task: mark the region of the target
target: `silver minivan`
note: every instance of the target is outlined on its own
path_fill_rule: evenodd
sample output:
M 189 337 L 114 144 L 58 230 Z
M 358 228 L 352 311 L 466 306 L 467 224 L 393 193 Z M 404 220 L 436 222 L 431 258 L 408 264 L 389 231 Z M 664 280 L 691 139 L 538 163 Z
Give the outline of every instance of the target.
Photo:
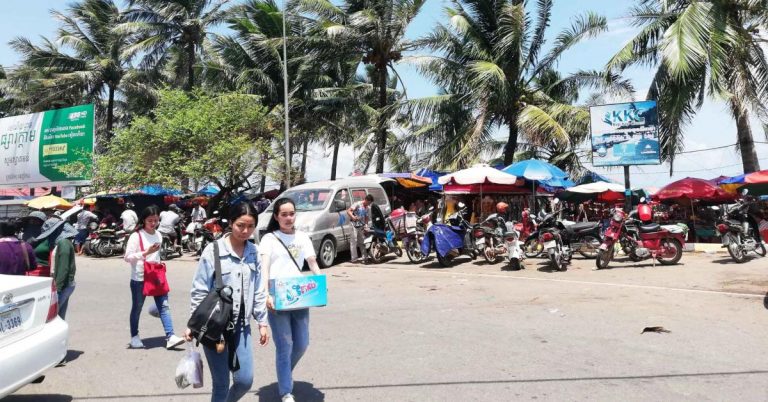
M 293 187 L 280 194 L 276 199 L 288 197 L 295 202 L 297 212 L 295 222 L 296 229 L 308 233 L 313 243 L 317 256 L 318 263 L 322 267 L 328 267 L 332 265 L 339 251 L 349 250 L 349 240 L 352 229 L 346 211 L 352 203 L 362 200 L 370 193 L 374 198 L 374 203 L 378 205 L 384 214 L 388 215 L 391 211 L 389 200 L 380 183 L 390 180 L 376 176 L 357 176 L 331 181 L 321 181 L 308 183 Z M 273 210 L 274 201 L 259 217 L 256 233 L 257 241 L 264 235 Z

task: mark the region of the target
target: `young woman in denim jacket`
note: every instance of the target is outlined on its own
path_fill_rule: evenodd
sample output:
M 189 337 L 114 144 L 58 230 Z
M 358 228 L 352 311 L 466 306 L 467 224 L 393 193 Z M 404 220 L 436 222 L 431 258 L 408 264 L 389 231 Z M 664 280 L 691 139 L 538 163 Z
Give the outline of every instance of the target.
M 259 248 L 264 274 L 268 279 L 301 276 L 300 268 L 306 260 L 311 271 L 316 275 L 321 275 L 312 242 L 306 233 L 294 229 L 295 205 L 291 199 L 283 198 L 275 202 L 273 213 L 267 228 L 268 233 L 262 238 Z M 268 295 L 267 304 L 269 311 L 268 315 L 276 350 L 276 365 L 279 393 L 283 402 L 294 402 L 292 372 L 307 349 L 309 342 L 309 309 L 301 309 L 289 311 L 275 311 L 272 297 Z
M 225 401 L 230 402 L 239 400 L 250 390 L 253 380 L 253 353 L 250 320 L 251 315 L 258 323 L 260 345 L 264 347 L 268 343 L 266 301 L 267 295 L 266 282 L 262 277 L 256 246 L 249 241 L 256 226 L 257 216 L 253 207 L 247 203 L 240 203 L 231 209 L 229 219 L 232 232 L 218 240 L 219 253 L 223 283 L 231 287 L 233 294 L 233 321 L 235 325 L 232 346 L 239 361 L 239 369 L 232 373 L 232 385 L 230 389 L 229 354 L 226 350 L 220 354 L 213 349 L 203 346 L 204 352 L 211 372 L 213 389 L 211 401 L 216 402 Z M 209 244 L 202 253 L 194 279 L 191 294 L 191 312 L 193 312 L 214 287 L 215 264 L 213 244 Z M 186 341 L 192 341 L 191 329 L 186 329 L 185 336 Z

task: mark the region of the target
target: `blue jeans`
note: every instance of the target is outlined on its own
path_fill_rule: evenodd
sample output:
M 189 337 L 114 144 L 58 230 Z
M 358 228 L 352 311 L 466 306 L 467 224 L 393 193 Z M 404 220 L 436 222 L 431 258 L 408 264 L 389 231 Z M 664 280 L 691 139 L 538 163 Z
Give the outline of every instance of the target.
M 230 372 L 228 362 L 229 353 L 226 348 L 222 353 L 218 353 L 214 350 L 204 346 L 203 348 L 211 373 L 213 390 L 211 400 L 213 402 L 232 402 L 237 401 L 243 397 L 251 388 L 253 381 L 253 355 L 251 331 L 250 326 L 243 327 L 240 323 L 236 328 L 233 338 L 236 343 L 236 354 L 239 361 L 240 369 L 232 373 L 232 387 L 229 386 L 230 378 Z
M 58 313 L 59 317 L 63 320 L 65 319 L 66 311 L 67 311 L 68 303 L 69 298 L 75 289 L 75 283 L 71 283 L 71 284 L 62 290 L 57 291 L 58 303 L 58 308 L 59 306 Z
M 269 323 L 272 329 L 273 340 L 276 348 L 276 366 L 278 382 L 278 388 L 280 396 L 291 393 L 293 389 L 293 383 L 292 372 L 295 367 L 305 352 L 309 344 L 309 309 L 301 309 L 301 310 L 269 312 L 268 317 Z
M 130 315 L 130 324 L 131 338 L 138 335 L 139 321 L 145 298 L 143 294 L 143 288 L 144 282 L 131 280 L 130 284 L 132 299 L 132 305 Z M 172 320 L 168 303 L 168 294 L 161 296 L 154 296 L 154 300 L 157 308 L 160 314 L 160 319 L 164 328 L 165 334 L 167 338 L 174 334 Z

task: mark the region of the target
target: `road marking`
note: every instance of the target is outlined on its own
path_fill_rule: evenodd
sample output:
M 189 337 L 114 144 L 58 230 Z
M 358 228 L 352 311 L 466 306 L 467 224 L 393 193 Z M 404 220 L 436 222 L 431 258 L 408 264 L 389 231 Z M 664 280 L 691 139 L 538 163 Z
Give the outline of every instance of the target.
M 400 271 L 430 274 L 443 274 L 458 275 L 482 277 L 537 281 L 566 283 L 573 284 L 596 285 L 653 290 L 663 290 L 705 294 L 713 294 L 735 296 L 754 298 L 767 298 L 768 294 L 732 292 L 724 291 L 692 289 L 647 285 L 612 283 L 564 279 L 542 278 L 481 273 L 458 272 L 452 271 L 419 270 L 407 268 L 380 266 L 367 266 L 365 269 L 388 271 Z

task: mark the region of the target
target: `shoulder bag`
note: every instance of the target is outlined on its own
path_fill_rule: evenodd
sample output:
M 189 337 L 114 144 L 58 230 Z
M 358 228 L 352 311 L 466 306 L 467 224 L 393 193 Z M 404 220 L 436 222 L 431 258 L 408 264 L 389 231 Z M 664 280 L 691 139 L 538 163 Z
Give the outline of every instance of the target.
M 200 343 L 220 353 L 224 350 L 228 334 L 234 327 L 232 321 L 233 306 L 232 287 L 223 285 L 219 252 L 218 241 L 213 241 L 214 263 L 214 287 L 197 307 L 191 316 L 187 324 L 198 344 Z
M 161 262 L 152 262 L 144 260 L 143 262 L 144 270 L 143 295 L 146 296 L 160 296 L 168 294 L 170 290 L 166 275 L 166 265 Z M 140 232 L 135 232 L 139 238 L 140 249 L 143 253 L 144 249 L 142 237 Z

